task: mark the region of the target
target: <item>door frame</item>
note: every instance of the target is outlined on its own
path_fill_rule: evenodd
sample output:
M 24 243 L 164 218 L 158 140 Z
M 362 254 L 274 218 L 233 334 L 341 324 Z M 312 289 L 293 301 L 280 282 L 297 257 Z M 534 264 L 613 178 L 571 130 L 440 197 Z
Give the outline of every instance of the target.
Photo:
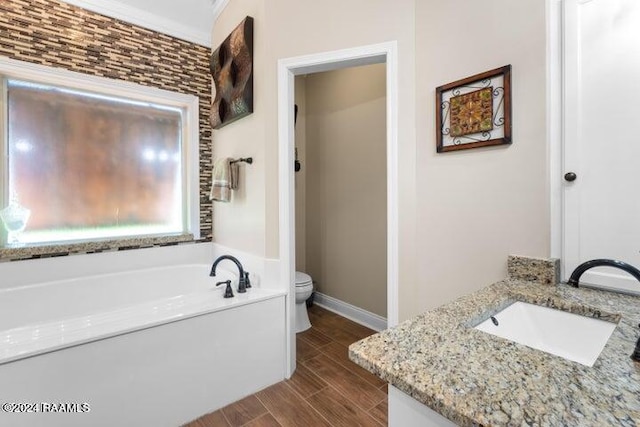
M 563 0 L 562 5 L 562 21 L 561 25 L 562 43 L 562 125 L 562 173 L 570 171 L 580 174 L 580 160 L 578 155 L 580 122 L 581 112 L 580 93 L 581 77 L 579 67 L 578 24 L 579 0 Z M 559 181 L 562 188 L 563 204 L 562 231 L 562 270 L 565 278 L 568 278 L 571 269 L 576 267 L 580 263 L 579 250 L 580 227 L 579 196 L 579 181 L 567 182 L 560 176 Z
M 578 226 L 578 212 L 567 212 L 567 204 L 574 202 L 573 198 L 578 197 L 574 183 L 568 183 L 562 178 L 565 171 L 574 171 L 578 169 L 577 159 L 568 157 L 567 152 L 575 151 L 578 138 L 577 129 L 579 115 L 577 95 L 579 84 L 578 60 L 577 55 L 576 12 L 578 0 L 547 0 L 547 65 L 547 108 L 549 152 L 550 234 L 550 257 L 560 258 L 561 280 L 567 281 L 569 275 L 568 266 L 576 263 L 579 231 Z
M 560 0 L 547 0 L 547 30 L 548 34 L 547 41 L 547 104 L 548 132 L 547 136 L 549 153 L 549 183 L 550 205 L 550 257 L 561 259 L 561 277 L 564 278 L 563 236 L 563 183 L 562 179 L 563 161 L 563 70 L 562 62 L 563 58 L 562 48 L 563 44 L 562 39 L 563 35 L 562 26 L 564 1 Z
M 286 310 L 286 354 L 288 355 L 285 367 L 285 374 L 288 379 L 296 369 L 295 313 L 295 202 L 294 179 L 294 90 L 295 76 L 305 74 L 335 70 L 349 67 L 379 63 L 386 63 L 386 117 L 387 197 L 387 327 L 395 326 L 398 322 L 398 267 L 399 261 L 398 240 L 399 232 L 398 209 L 398 194 L 399 190 L 398 175 L 398 89 L 399 91 L 397 41 L 391 41 L 382 43 L 295 57 L 280 59 L 277 66 L 278 86 L 279 190 L 279 232 L 280 280 L 288 286 Z

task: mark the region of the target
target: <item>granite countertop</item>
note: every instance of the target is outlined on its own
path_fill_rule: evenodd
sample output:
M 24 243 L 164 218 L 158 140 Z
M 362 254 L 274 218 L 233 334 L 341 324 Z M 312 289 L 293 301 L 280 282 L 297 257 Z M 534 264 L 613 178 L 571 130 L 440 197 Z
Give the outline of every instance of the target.
M 633 362 L 630 357 L 640 333 L 640 297 L 563 285 L 543 285 L 524 280 L 508 279 L 497 283 L 353 344 L 349 347 L 350 357 L 355 362 L 452 421 L 462 426 L 481 425 L 501 426 L 510 425 L 566 426 L 640 426 L 640 363 Z M 473 329 L 474 326 L 515 301 L 521 301 L 560 309 L 617 323 L 617 327 L 592 368 Z

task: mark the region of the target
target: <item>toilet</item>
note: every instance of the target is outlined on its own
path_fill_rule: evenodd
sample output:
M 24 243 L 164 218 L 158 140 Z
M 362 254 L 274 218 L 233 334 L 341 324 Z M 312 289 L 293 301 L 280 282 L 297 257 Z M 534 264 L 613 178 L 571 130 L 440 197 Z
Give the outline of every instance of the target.
M 311 295 L 313 291 L 313 284 L 312 279 L 308 274 L 301 272 L 296 272 L 295 277 L 296 299 L 295 317 L 296 327 L 296 333 L 302 332 L 310 328 L 311 326 L 307 312 L 306 301 Z

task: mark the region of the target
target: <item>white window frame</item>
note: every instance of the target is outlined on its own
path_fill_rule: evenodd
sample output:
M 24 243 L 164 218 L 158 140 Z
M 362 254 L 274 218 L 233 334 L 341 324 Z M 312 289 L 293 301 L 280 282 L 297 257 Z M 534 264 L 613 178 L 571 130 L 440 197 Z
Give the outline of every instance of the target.
M 182 123 L 182 189 L 184 196 L 183 205 L 186 232 L 192 234 L 195 240 L 200 238 L 199 156 L 199 98 L 194 96 L 141 85 L 135 83 L 98 76 L 94 76 L 72 71 L 0 57 L 0 77 L 28 81 L 55 86 L 59 86 L 96 93 L 111 97 L 118 97 L 136 101 L 169 106 L 183 110 Z M 6 87 L 1 90 L 2 101 L 0 105 L 0 169 L 2 173 L 0 177 L 0 201 L 5 207 L 8 202 L 9 175 L 8 168 L 8 138 L 6 102 Z M 129 236 L 127 237 L 114 237 L 113 240 L 132 238 L 140 236 Z M 75 243 L 79 241 L 66 241 L 61 243 Z

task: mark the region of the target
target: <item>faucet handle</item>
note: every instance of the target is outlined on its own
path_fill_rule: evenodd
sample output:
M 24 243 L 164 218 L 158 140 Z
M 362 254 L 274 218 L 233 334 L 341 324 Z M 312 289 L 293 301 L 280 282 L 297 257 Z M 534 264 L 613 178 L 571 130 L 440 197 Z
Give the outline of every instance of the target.
M 225 280 L 227 281 L 223 281 L 216 283 L 216 287 L 221 285 L 226 284 L 225 295 L 224 293 L 224 298 L 230 298 L 234 297 L 234 296 L 231 285 L 231 280 Z
M 252 288 L 249 276 L 249 272 L 245 271 L 244 282 L 245 280 L 245 288 Z

